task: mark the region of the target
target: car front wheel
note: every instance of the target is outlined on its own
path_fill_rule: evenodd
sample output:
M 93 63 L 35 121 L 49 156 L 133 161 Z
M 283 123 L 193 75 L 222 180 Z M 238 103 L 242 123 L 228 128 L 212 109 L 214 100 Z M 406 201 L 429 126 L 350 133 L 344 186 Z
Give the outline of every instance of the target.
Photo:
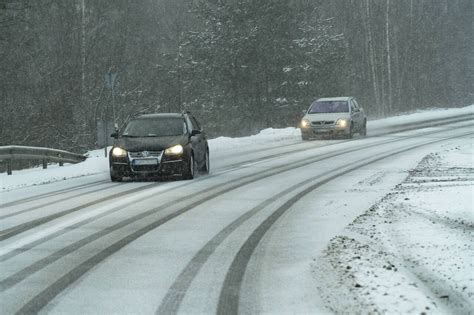
M 347 138 L 350 139 L 354 138 L 353 137 L 354 129 L 353 131 L 353 126 L 351 123 L 350 127 L 348 135 L 347 133 Z
M 183 169 L 182 178 L 185 179 L 192 179 L 195 177 L 196 167 L 193 155 L 191 154 L 187 162 L 184 162 Z
M 204 174 L 209 174 L 210 170 L 210 163 L 209 156 L 209 152 L 206 150 L 204 165 L 202 167 L 200 171 Z
M 123 178 L 122 176 L 115 176 L 111 174 L 110 177 L 112 182 L 122 182 Z
M 368 122 L 364 121 L 360 134 L 360 135 L 365 137 L 367 134 L 367 123 Z

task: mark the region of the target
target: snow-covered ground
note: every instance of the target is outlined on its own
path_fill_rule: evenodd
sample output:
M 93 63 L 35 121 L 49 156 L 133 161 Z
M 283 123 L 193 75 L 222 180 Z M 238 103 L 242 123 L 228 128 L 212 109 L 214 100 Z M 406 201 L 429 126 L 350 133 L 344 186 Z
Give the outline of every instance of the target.
M 474 151 L 472 142 L 446 147 L 441 151 L 427 155 L 402 183 L 395 187 L 393 191 L 351 223 L 343 234 L 332 239 L 322 256 L 315 260 L 313 267 L 321 295 L 330 309 L 337 313 L 354 312 L 384 313 L 388 312 L 411 313 L 448 313 L 467 314 L 474 312 Z
M 364 181 L 367 191 L 355 189 L 346 196 L 361 199 L 353 203 L 364 206 L 352 217 L 345 201 L 324 199 L 326 194 L 332 193 L 336 199 L 340 194 L 337 182 L 329 185 L 330 191 L 314 195 L 320 200 L 312 200 L 310 194 L 303 207 L 297 209 L 278 230 L 288 232 L 287 228 L 306 239 L 307 233 L 322 233 L 310 231 L 300 231 L 301 223 L 308 221 L 331 228 L 330 220 L 344 222 L 329 242 L 317 239 L 301 247 L 291 243 L 297 238 L 275 241 L 279 236 L 288 238 L 288 233 L 271 233 L 266 246 L 268 255 L 277 255 L 278 248 L 271 247 L 288 243 L 278 260 L 270 259 L 271 268 L 261 269 L 257 263 L 255 277 L 265 278 L 265 274 L 279 273 L 279 277 L 286 280 L 267 291 L 287 302 L 288 312 L 301 313 L 307 309 L 291 304 L 300 292 L 288 292 L 288 278 L 295 278 L 290 270 L 278 270 L 295 262 L 295 256 L 288 257 L 289 248 L 295 248 L 295 252 L 303 248 L 312 262 L 310 267 L 306 259 L 297 260 L 294 269 L 306 279 L 299 279 L 307 285 L 300 290 L 310 289 L 302 294 L 305 298 L 314 293 L 323 305 L 317 305 L 317 310 L 329 310 L 336 313 L 472 313 L 474 309 L 474 237 L 474 151 L 472 137 L 466 137 L 430 147 L 428 155 L 404 166 L 396 180 L 383 183 L 386 170 L 376 171 L 366 179 L 357 174 L 339 179 L 350 182 Z M 147 241 L 146 237 L 136 241 L 134 245 L 146 244 L 147 254 L 159 255 L 159 249 L 148 252 L 149 246 L 166 245 L 167 236 L 172 239 L 169 244 L 185 244 L 189 238 L 199 243 L 207 239 L 193 236 L 208 231 L 210 238 L 220 230 L 218 218 L 227 219 L 227 215 L 241 215 L 241 208 L 231 202 L 236 201 L 253 207 L 253 201 L 281 189 L 268 187 L 272 185 L 284 187 L 285 176 L 275 177 L 271 185 L 253 184 L 252 198 L 242 198 L 237 190 L 222 200 L 213 200 L 214 208 L 207 205 L 197 211 L 201 216 L 189 212 L 156 233 L 162 233 L 160 242 Z M 72 187 L 71 182 L 89 179 L 108 181 L 108 163 L 103 150 L 89 152 L 89 158 L 83 163 L 61 167 L 51 165 L 45 170 L 38 168 L 14 172 L 12 176 L 0 174 L 0 202 L 5 202 L 1 195 L 21 199 L 24 190 L 34 194 L 46 193 L 51 185 Z M 257 135 L 243 138 L 219 138 L 210 140 L 211 160 L 226 156 L 238 155 L 273 147 L 277 152 L 282 145 L 297 143 L 298 147 L 324 145 L 330 141 L 302 142 L 299 130 L 294 128 L 264 130 Z M 473 105 L 465 108 L 425 112 L 373 121 L 368 124 L 369 136 L 375 136 L 395 127 L 420 121 L 474 113 Z M 137 265 L 138 272 L 130 272 L 135 265 L 126 267 L 127 273 L 119 274 L 105 263 L 101 274 L 107 281 L 101 281 L 116 290 L 122 289 L 121 279 L 141 273 L 147 265 Z M 197 286 L 209 280 L 227 265 L 219 263 L 203 269 L 202 281 L 195 280 L 193 284 Z M 161 263 L 164 269 L 168 265 L 170 278 L 174 267 L 166 257 L 156 256 L 150 266 Z M 204 218 L 214 218 L 216 224 L 203 227 L 200 221 L 207 210 L 210 214 Z M 320 169 L 339 163 L 345 168 L 344 159 L 318 163 Z M 132 202 L 143 206 L 133 210 L 147 209 L 146 199 L 137 195 Z M 382 186 L 383 192 L 370 202 L 364 203 L 364 196 L 378 194 L 377 189 L 369 189 Z M 285 174 L 292 177 L 316 176 L 307 174 L 304 168 L 294 169 L 295 175 Z M 192 250 L 181 253 L 175 264 L 185 263 Z M 273 296 L 261 309 L 275 309 L 277 302 Z M 265 210 L 268 212 L 287 200 L 283 198 Z M 58 229 L 73 224 L 63 219 Z M 117 185 L 108 188 L 126 190 L 129 186 Z M 311 268 L 313 279 L 302 272 Z M 195 223 L 181 226 L 179 221 L 187 221 Z M 319 241 L 324 251 L 314 249 Z M 305 158 L 311 158 L 310 152 L 302 152 Z M 91 208 L 82 215 L 94 215 Z M 369 142 L 378 140 L 374 137 L 362 140 Z M 189 226 L 200 226 L 199 230 L 189 229 Z M 67 303 L 76 299 L 64 299 L 67 311 Z M 152 188 L 141 193 L 153 194 Z M 327 147 L 319 147 L 320 151 L 331 150 Z M 312 285 L 318 288 L 317 292 L 310 290 Z M 99 293 L 113 291 L 108 287 Z M 111 260 L 119 265 L 124 260 Z M 139 287 L 149 278 L 144 276 Z M 47 229 L 41 227 L 41 233 L 48 233 Z M 213 179 L 219 181 L 219 171 Z M 351 145 L 351 140 L 340 145 Z M 379 200 L 392 187 L 391 192 Z M 311 211 L 313 206 L 321 212 Z M 327 204 L 324 208 L 316 202 Z M 176 224 L 176 234 L 171 233 Z M 106 211 L 99 207 L 95 211 Z M 243 293 L 251 296 L 255 292 Z M 168 183 L 174 186 L 182 183 Z M 137 249 L 131 245 L 128 250 Z

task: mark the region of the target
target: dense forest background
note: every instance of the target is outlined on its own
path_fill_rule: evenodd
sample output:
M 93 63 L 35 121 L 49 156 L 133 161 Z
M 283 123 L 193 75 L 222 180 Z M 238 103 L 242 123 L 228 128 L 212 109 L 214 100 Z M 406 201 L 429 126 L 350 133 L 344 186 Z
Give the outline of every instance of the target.
M 220 135 L 235 136 L 248 135 L 268 127 L 296 126 L 302 111 L 317 97 L 354 95 L 370 117 L 375 118 L 428 107 L 455 107 L 474 103 L 474 15 L 473 0 L 142 0 L 138 1 L 124 0 L 97 1 L 93 0 L 0 0 L 0 144 L 44 146 L 82 152 L 96 146 L 98 126 L 103 122 L 123 124 L 129 117 L 139 112 L 161 112 L 189 110 L 200 120 L 211 137 Z

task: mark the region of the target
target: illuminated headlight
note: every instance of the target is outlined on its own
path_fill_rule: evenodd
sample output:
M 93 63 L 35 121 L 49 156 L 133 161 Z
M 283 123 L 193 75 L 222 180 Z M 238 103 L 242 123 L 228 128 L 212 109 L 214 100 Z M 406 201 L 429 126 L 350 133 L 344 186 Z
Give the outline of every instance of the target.
M 165 154 L 172 155 L 179 155 L 183 153 L 183 147 L 180 145 L 176 145 L 174 146 L 169 148 L 165 150 Z
M 115 157 L 125 157 L 127 155 L 127 151 L 119 147 L 114 147 L 112 151 L 112 155 Z
M 301 122 L 301 126 L 302 128 L 306 128 L 310 127 L 310 123 L 311 124 L 309 120 L 305 119 L 304 118 Z
M 349 125 L 349 121 L 346 119 L 339 119 L 338 121 L 337 119 L 336 126 L 337 126 L 345 128 L 346 127 Z

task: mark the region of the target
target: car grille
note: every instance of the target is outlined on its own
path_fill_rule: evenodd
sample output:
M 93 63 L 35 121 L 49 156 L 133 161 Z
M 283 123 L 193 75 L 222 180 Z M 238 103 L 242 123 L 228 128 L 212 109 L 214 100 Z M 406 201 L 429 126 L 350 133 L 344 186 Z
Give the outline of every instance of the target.
M 135 152 L 128 152 L 130 158 L 159 158 L 161 155 L 163 151 L 139 151 Z
M 136 166 L 138 165 L 132 166 L 131 167 L 132 171 L 135 172 L 139 173 L 142 172 L 157 172 L 159 169 L 159 164 L 157 165 L 144 165 Z
M 334 121 L 315 121 L 311 122 L 311 124 L 313 127 L 324 127 L 330 125 L 334 125 Z

